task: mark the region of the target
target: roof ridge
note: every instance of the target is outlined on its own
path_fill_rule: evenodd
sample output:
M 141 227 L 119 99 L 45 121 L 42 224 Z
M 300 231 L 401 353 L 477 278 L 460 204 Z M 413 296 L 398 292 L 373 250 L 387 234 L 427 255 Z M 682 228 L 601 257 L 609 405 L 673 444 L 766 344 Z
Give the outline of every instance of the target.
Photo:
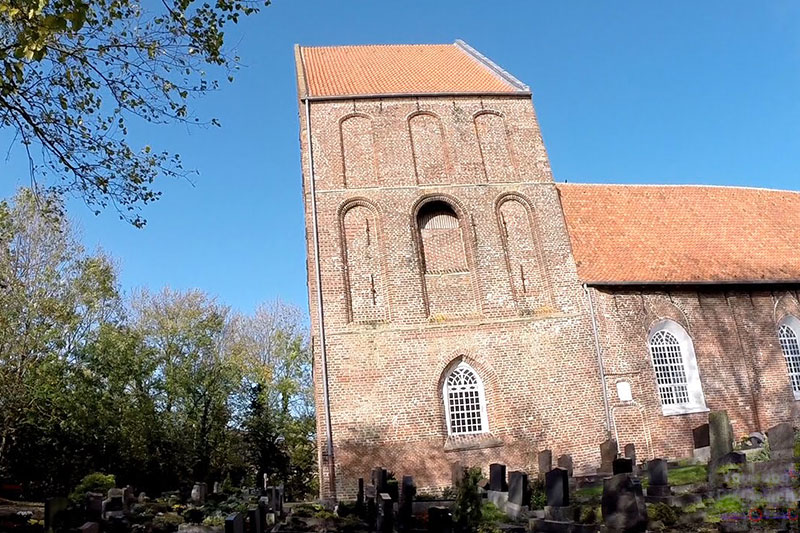
M 704 184 L 664 184 L 642 183 L 612 183 L 556 182 L 555 186 L 587 186 L 610 187 L 625 187 L 680 188 L 712 188 L 727 189 L 750 190 L 773 192 L 782 192 L 800 194 L 800 190 L 782 189 L 763 187 L 732 185 Z
M 453 45 L 461 49 L 491 71 L 493 73 L 519 90 L 531 92 L 530 86 L 525 84 L 487 57 L 479 52 L 461 39 L 456 39 Z

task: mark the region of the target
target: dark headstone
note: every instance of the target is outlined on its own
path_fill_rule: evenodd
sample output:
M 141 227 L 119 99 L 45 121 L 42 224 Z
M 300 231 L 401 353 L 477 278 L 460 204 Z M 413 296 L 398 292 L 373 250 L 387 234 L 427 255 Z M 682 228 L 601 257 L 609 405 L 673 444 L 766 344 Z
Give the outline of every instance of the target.
M 109 492 L 109 497 L 102 502 L 102 510 L 101 515 L 103 519 L 107 520 L 113 517 L 122 517 L 125 509 L 123 497 L 121 491 L 117 494 L 112 495 L 111 491 L 119 489 L 111 489 Z
M 64 525 L 67 518 L 67 512 L 68 502 L 67 498 L 59 497 L 45 499 L 44 524 L 45 532 L 49 533 Z
M 710 463 L 715 466 L 719 459 L 732 451 L 734 438 L 731 425 L 726 411 L 714 411 L 709 414 L 709 431 L 710 453 Z
M 736 451 L 732 451 L 725 455 L 720 458 L 715 464 L 715 468 L 719 468 L 726 465 L 733 464 L 746 464 L 746 455 L 744 452 Z
M 538 452 L 537 456 L 538 464 L 538 478 L 543 481 L 546 473 L 552 470 L 552 451 L 548 449 Z
M 394 525 L 393 506 L 393 502 L 391 496 L 387 493 L 379 493 L 378 504 L 377 531 L 380 533 L 392 533 Z
M 710 446 L 709 424 L 704 424 L 697 427 L 692 430 L 693 436 L 694 448 L 696 449 L 705 447 Z
M 653 459 L 647 463 L 649 481 L 649 485 L 668 485 L 668 466 L 666 461 L 662 459 Z
M 601 507 L 605 525 L 609 533 L 636 533 L 645 532 L 647 525 L 647 515 L 646 506 L 641 484 L 629 474 L 620 474 L 604 479 Z
M 244 523 L 243 516 L 239 513 L 234 513 L 229 515 L 225 518 L 224 525 L 224 533 L 244 533 Z
M 633 461 L 629 458 L 624 457 L 622 458 L 618 458 L 613 460 L 612 465 L 612 471 L 613 475 L 621 474 L 626 473 L 633 473 Z
M 562 468 L 556 468 L 545 474 L 545 488 L 547 505 L 554 507 L 563 507 L 569 505 L 569 480 L 567 471 Z
M 401 500 L 399 508 L 400 520 L 404 527 L 409 527 L 413 516 L 413 503 L 416 492 L 416 487 L 412 476 L 403 476 L 402 481 L 401 496 Z
M 751 432 L 748 438 L 751 446 L 758 447 L 762 446 L 765 441 L 765 435 L 760 432 Z
M 506 464 L 491 463 L 490 466 L 490 490 L 495 491 L 504 492 L 508 490 L 506 479 Z
M 102 493 L 92 492 L 87 492 L 86 495 L 85 506 L 87 517 L 93 521 L 100 521 L 104 496 Z
M 393 502 L 399 502 L 400 487 L 398 481 L 394 479 L 388 479 L 385 492 L 389 494 Z
M 573 461 L 571 455 L 566 454 L 560 456 L 557 461 L 557 465 L 558 467 L 566 469 L 569 477 L 573 477 Z
M 369 524 L 375 524 L 377 513 L 377 488 L 371 484 L 365 487 L 366 515 L 366 519 Z
M 430 533 L 452 533 L 453 527 L 451 510 L 446 507 L 433 506 L 428 509 L 428 529 Z
M 632 460 L 633 465 L 637 465 L 636 456 L 635 445 L 632 443 L 630 443 L 625 445 L 624 449 L 623 456 Z
M 386 469 L 382 468 L 373 468 L 372 473 L 371 480 L 373 485 L 375 486 L 378 493 L 385 492 L 387 491 L 388 474 Z
M 262 515 L 258 507 L 252 507 L 248 509 L 248 513 L 249 533 L 264 533 L 264 524 L 262 519 Z
M 526 473 L 519 471 L 513 471 L 508 474 L 509 484 L 508 502 L 521 506 L 529 505 L 530 500 L 528 478 Z
M 788 423 L 781 423 L 774 426 L 767 431 L 767 438 L 769 443 L 770 453 L 770 458 L 780 460 L 792 459 L 793 455 L 795 436 L 793 426 Z
M 609 439 L 600 444 L 601 462 L 599 471 L 605 473 L 611 473 L 613 470 L 613 462 L 616 458 L 618 454 L 618 447 L 617 442 L 613 439 Z
M 362 516 L 364 508 L 364 479 L 359 477 L 358 482 L 358 488 L 356 504 L 356 511 L 357 515 Z

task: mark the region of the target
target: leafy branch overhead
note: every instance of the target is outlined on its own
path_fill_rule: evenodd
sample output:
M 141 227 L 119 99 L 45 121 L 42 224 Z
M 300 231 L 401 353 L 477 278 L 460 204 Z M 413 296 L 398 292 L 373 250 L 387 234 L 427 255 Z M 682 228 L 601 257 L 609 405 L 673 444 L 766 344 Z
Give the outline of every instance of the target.
M 160 196 L 153 183 L 159 176 L 176 177 L 185 175 L 179 156 L 147 147 L 133 147 L 127 140 L 129 119 L 136 117 L 150 123 L 200 123 L 200 119 L 192 116 L 187 106 L 191 97 L 215 89 L 218 83 L 203 70 L 208 64 L 226 73 L 230 82 L 238 60 L 223 52 L 225 26 L 258 11 L 261 5 L 268 5 L 270 0 L 217 0 L 211 3 L 192 0 L 149 0 L 143 4 L 135 0 L 0 0 L 0 128 L 11 129 L 26 148 L 33 178 L 55 176 L 54 188 L 78 194 L 97 211 L 112 204 L 124 218 L 140 228 L 146 222 L 139 214 L 140 208 Z

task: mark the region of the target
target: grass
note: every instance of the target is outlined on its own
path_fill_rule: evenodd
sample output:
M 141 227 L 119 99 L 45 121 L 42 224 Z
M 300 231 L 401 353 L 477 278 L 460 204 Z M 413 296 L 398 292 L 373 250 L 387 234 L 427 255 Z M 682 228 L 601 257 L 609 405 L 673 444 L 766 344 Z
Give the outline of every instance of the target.
M 603 487 L 602 483 L 599 484 L 587 486 L 580 488 L 575 491 L 575 497 L 580 500 L 594 500 L 599 499 L 602 495 Z
M 693 465 L 675 468 L 668 471 L 668 480 L 671 485 L 676 486 L 706 482 L 707 480 L 707 465 Z

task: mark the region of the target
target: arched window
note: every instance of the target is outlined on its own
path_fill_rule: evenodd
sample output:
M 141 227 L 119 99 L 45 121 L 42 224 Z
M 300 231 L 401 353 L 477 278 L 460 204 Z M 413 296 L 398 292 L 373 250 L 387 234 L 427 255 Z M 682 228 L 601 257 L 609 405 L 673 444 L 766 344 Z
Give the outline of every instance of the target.
M 478 375 L 470 366 L 462 361 L 450 371 L 444 382 L 443 395 L 449 435 L 464 435 L 488 432 L 488 427 L 483 384 Z
M 663 415 L 682 414 L 706 410 L 693 344 L 691 339 L 683 327 L 671 320 L 665 320 L 656 324 L 650 332 L 648 343 L 656 379 Z
M 800 399 L 800 343 L 798 340 L 798 332 L 800 332 L 800 320 L 792 316 L 788 316 L 779 324 L 779 338 L 781 346 L 786 362 L 791 385 L 795 399 Z
M 424 263 L 426 273 L 443 273 L 464 272 L 468 270 L 467 265 L 464 240 L 458 217 L 452 207 L 443 201 L 432 201 L 422 207 L 418 215 L 418 219 Z

